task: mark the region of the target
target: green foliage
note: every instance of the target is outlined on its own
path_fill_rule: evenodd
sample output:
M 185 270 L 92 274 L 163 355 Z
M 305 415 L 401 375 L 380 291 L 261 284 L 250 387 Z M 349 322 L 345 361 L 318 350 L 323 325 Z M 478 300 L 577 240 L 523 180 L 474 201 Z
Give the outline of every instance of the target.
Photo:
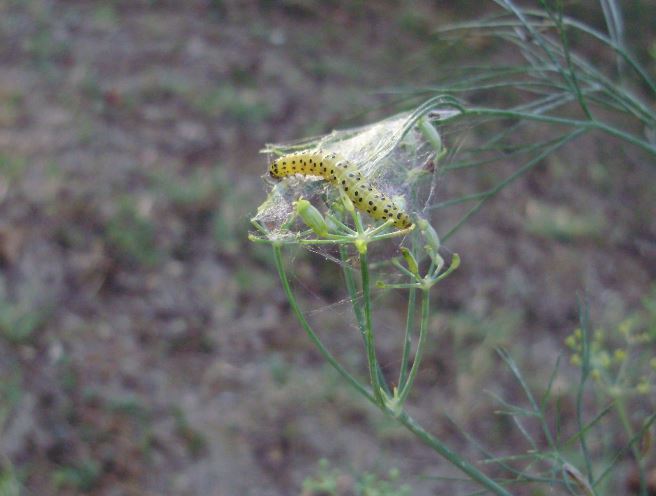
M 59 489 L 67 487 L 81 491 L 89 491 L 93 489 L 97 483 L 102 473 L 101 468 L 97 461 L 89 460 L 85 460 L 76 464 L 62 467 L 53 472 L 53 484 Z
M 264 121 L 272 115 L 273 111 L 271 107 L 254 88 L 239 88 L 231 84 L 224 84 L 209 92 L 194 97 L 192 101 L 192 105 L 195 110 L 204 114 L 214 117 L 224 117 L 242 124 L 250 124 Z
M 0 301 L 0 335 L 12 343 L 17 344 L 22 344 L 28 342 L 33 338 L 36 331 L 41 328 L 49 316 L 51 310 L 48 308 L 35 309 L 27 307 L 22 304 L 16 304 L 5 301 Z
M 212 207 L 223 192 L 227 189 L 228 185 L 224 171 L 218 167 L 210 171 L 197 169 L 189 177 L 181 177 L 163 173 L 156 173 L 152 177 L 156 189 L 170 202 L 178 208 L 187 208 L 195 210 L 202 210 Z
M 184 411 L 180 408 L 174 408 L 173 413 L 175 420 L 175 428 L 177 435 L 181 437 L 185 445 L 187 450 L 192 457 L 196 458 L 206 451 L 207 447 L 207 442 L 202 433 L 193 428 L 190 424 Z
M 650 295 L 644 298 L 643 307 L 629 314 L 611 331 L 601 328 L 594 331 L 589 344 L 589 350 L 584 350 L 584 335 L 580 327 L 565 339 L 565 343 L 572 352 L 571 363 L 577 366 L 582 366 L 584 351 L 589 354 L 590 377 L 597 382 L 597 389 L 612 398 L 623 396 L 637 396 L 652 397 L 656 391 L 656 306 L 653 302 L 656 295 L 656 289 Z
M 241 222 L 239 209 L 244 207 L 243 197 L 235 187 L 225 169 L 219 164 L 210 170 L 204 169 L 198 169 L 186 178 L 166 173 L 156 173 L 151 176 L 155 188 L 176 211 L 195 220 L 209 218 L 211 231 L 223 253 L 234 255 L 238 253 L 241 243 Z
M 360 213 L 354 206 L 351 198 L 340 189 L 338 199 L 331 203 L 323 225 L 317 231 L 307 230 L 295 222 L 299 213 L 297 209 L 277 226 L 266 221 L 268 215 L 277 208 L 280 192 L 275 187 L 251 221 L 257 232 L 248 236 L 251 241 L 272 247 L 276 268 L 292 310 L 307 334 L 327 362 L 364 397 L 482 486 L 501 496 L 510 495 L 505 489 L 457 453 L 452 452 L 441 440 L 424 430 L 405 410 L 405 404 L 413 388 L 426 345 L 430 313 L 430 291 L 460 266 L 460 257 L 453 253 L 449 264 L 439 253 L 441 242 L 436 232 L 425 219 L 416 216 L 415 223 L 404 229 L 393 229 L 394 220 L 389 218 L 377 226 L 365 226 Z M 363 340 L 369 375 L 369 385 L 365 386 L 353 375 L 329 352 L 305 317 L 290 284 L 282 258 L 282 246 L 307 246 L 319 248 L 331 245 L 339 251 L 341 267 L 357 324 Z M 398 383 L 392 388 L 381 371 L 377 355 L 373 322 L 371 271 L 379 269 L 387 264 L 370 264 L 368 256 L 372 246 L 413 234 L 412 251 L 408 248 L 402 252 L 402 257 L 411 267 L 407 269 L 396 256 L 388 261 L 396 272 L 396 279 L 385 273 L 375 287 L 382 290 L 404 290 L 408 296 L 408 314 Z M 402 118 L 403 135 L 416 126 L 433 151 L 431 156 L 439 157 L 444 151 L 436 129 L 428 134 L 426 118 L 433 109 L 429 104 Z M 418 292 L 421 296 L 419 324 L 415 323 L 415 297 Z M 424 145 L 420 139 L 405 147 L 410 154 Z M 360 271 L 358 285 L 350 259 L 358 259 Z M 416 330 L 418 334 L 412 365 L 408 364 Z M 396 135 L 392 142 L 397 145 L 401 142 Z M 420 267 L 416 260 L 426 260 Z
M 386 262 L 397 270 L 397 282 L 379 281 L 375 287 L 408 293 L 407 323 L 398 385 L 389 386 L 379 367 L 375 347 L 369 270 L 374 270 L 366 256 L 386 226 L 366 230 L 345 200 L 328 201 L 328 212 L 317 215 L 296 211 L 288 215 L 266 216 L 276 209 L 271 206 L 289 193 L 283 187 L 275 188 L 252 222 L 258 232 L 249 236 L 252 241 L 272 245 L 277 270 L 294 314 L 322 355 L 360 394 L 398 422 L 490 493 L 507 496 L 514 484 L 524 483 L 536 491 L 562 490 L 574 494 L 596 495 L 613 487 L 608 477 L 623 455 L 630 451 L 640 471 L 642 494 L 646 494 L 644 465 L 636 446 L 647 437 L 656 415 L 643 415 L 643 425 L 637 428 L 626 404 L 628 396 L 654 396 L 654 332 L 648 323 L 650 303 L 646 303 L 640 317 L 627 319 L 617 327 L 625 340 L 624 345 L 609 344 L 603 332 L 592 337 L 588 331 L 587 310 L 581 314 L 581 329 L 566 341 L 574 353 L 573 364 L 581 366 L 580 380 L 570 392 L 555 391 L 554 384 L 561 379 L 558 362 L 544 392 L 537 397 L 524 374 L 506 351 L 500 353 L 524 395 L 526 405 L 498 398 L 508 426 L 515 424 L 528 445 L 523 453 L 498 458 L 479 445 L 488 458 L 506 478 L 492 479 L 423 429 L 405 411 L 404 404 L 410 392 L 424 345 L 429 312 L 428 293 L 431 287 L 460 264 L 456 256 L 448 270 L 437 249 L 479 212 L 487 201 L 542 164 L 553 163 L 545 158 L 590 132 L 617 139 L 656 158 L 656 113 L 649 101 L 656 96 L 656 82 L 628 50 L 622 37 L 622 20 L 617 2 L 600 2 L 608 34 L 564 14 L 562 2 L 539 2 L 542 10 L 519 7 L 511 0 L 498 0 L 502 11 L 490 17 L 440 29 L 439 34 L 446 37 L 463 33 L 509 43 L 524 60 L 508 66 L 486 64 L 446 71 L 445 82 L 417 93 L 434 95 L 416 107 L 411 124 L 437 122 L 441 131 L 476 128 L 475 139 L 452 144 L 458 148 L 458 159 L 440 165 L 443 174 L 470 174 L 464 181 L 473 191 L 431 204 L 427 211 L 473 203 L 448 229 L 440 230 L 438 248 L 432 250 L 420 218 L 416 220 L 421 235 L 405 233 L 410 239 L 400 256 L 390 256 Z M 310 246 L 318 250 L 327 245 L 340 249 L 339 259 L 358 328 L 362 334 L 369 375 L 367 386 L 361 383 L 325 347 L 301 310 L 291 287 L 281 255 L 283 246 Z M 595 213 L 580 213 L 571 207 L 528 201 L 526 229 L 539 236 L 557 240 L 604 239 L 606 220 Z M 490 375 L 494 369 L 492 357 L 471 355 L 471 340 L 486 341 L 493 346 L 509 345 L 524 316 L 499 310 L 500 321 L 480 324 L 472 334 L 467 321 L 454 335 L 461 362 Z M 610 429 L 606 424 L 611 407 L 603 405 L 591 420 L 585 407 L 588 396 L 588 377 L 602 384 L 618 416 Z M 306 482 L 305 490 L 339 495 L 340 474 L 324 463 L 316 477 Z M 616 433 L 619 419 L 626 440 L 623 448 L 610 454 L 588 440 L 600 427 Z M 572 43 L 591 45 L 616 62 L 615 71 L 575 53 Z M 421 321 L 412 370 L 408 373 L 416 314 L 416 294 L 422 294 Z M 606 170 L 592 167 L 589 176 L 606 190 L 612 186 Z M 409 14 L 399 20 L 408 30 L 423 31 L 421 20 Z M 301 142 L 298 148 L 328 145 L 335 134 Z M 560 414 L 561 401 L 575 404 L 575 415 L 564 416 Z M 436 158 L 445 157 L 442 139 L 432 141 Z M 645 89 L 646 98 L 634 92 L 629 81 Z M 295 215 L 300 215 L 305 224 L 295 229 Z M 360 278 L 350 262 L 359 259 Z M 428 272 L 422 277 L 424 261 L 430 260 Z M 275 221 L 280 221 L 274 230 L 266 228 Z M 354 224 L 344 224 L 350 215 L 354 217 Z M 602 431 L 600 438 L 612 445 Z
M 122 396 L 108 398 L 104 400 L 104 406 L 107 411 L 117 416 L 120 416 L 130 420 L 135 437 L 138 442 L 138 447 L 140 452 L 143 457 L 150 457 L 153 446 L 153 436 L 151 423 L 152 419 L 152 413 L 148 406 L 141 397 L 133 395 L 127 394 Z
M 11 463 L 7 460 L 3 460 L 0 464 L 0 496 L 21 496 L 21 485 L 15 469 Z
M 110 29 L 116 26 L 119 21 L 118 14 L 115 7 L 112 3 L 108 2 L 96 8 L 93 14 L 93 21 L 96 26 L 97 27 L 106 29 Z
M 475 169 L 479 177 L 486 176 L 494 181 L 484 189 L 436 203 L 431 209 L 439 209 L 458 204 L 474 204 L 443 236 L 444 241 L 457 231 L 493 197 L 535 168 L 549 162 L 544 159 L 565 146 L 590 133 L 614 137 L 656 158 L 656 141 L 652 138 L 656 124 L 656 113 L 648 101 L 656 96 L 656 82 L 628 50 L 621 35 L 621 11 L 615 2 L 602 2 L 609 34 L 602 32 L 577 19 L 567 17 L 560 2 L 540 2 L 542 10 L 518 7 L 512 0 L 500 0 L 501 13 L 486 19 L 475 20 L 441 28 L 438 33 L 451 41 L 481 37 L 504 41 L 509 51 L 517 51 L 523 62 L 506 66 L 481 65 L 474 68 L 453 68 L 444 82 L 431 88 L 435 105 L 460 111 L 448 121 L 477 127 L 479 138 L 473 147 L 462 146 L 459 152 L 460 159 L 449 164 L 445 169 L 451 173 Z M 596 215 L 573 215 L 568 208 L 542 208 L 538 205 L 528 223 L 528 228 L 543 236 L 561 239 L 599 236 L 605 222 Z M 616 72 L 612 74 L 596 60 L 587 60 L 572 49 L 573 40 L 580 38 L 607 57 L 616 60 Z M 513 172 L 499 178 L 495 167 L 505 163 L 515 163 Z M 630 90 L 630 79 L 643 86 L 646 94 L 644 98 Z M 485 105 L 469 105 L 470 98 Z
M 23 100 L 25 95 L 19 91 L 7 91 L 0 88 L 0 126 L 8 127 L 16 124 L 21 114 Z M 0 153 L 0 170 L 3 168 L 2 163 L 7 157 Z
M 646 467 L 656 415 L 656 343 L 656 306 L 654 302 L 656 287 L 643 300 L 643 306 L 625 317 L 609 332 L 601 328 L 591 332 L 586 321 L 565 340 L 565 344 L 572 351 L 571 362 L 581 368 L 582 382 L 588 377 L 593 378 L 594 388 L 599 403 L 611 405 L 617 414 L 617 422 L 609 422 L 597 433 L 601 439 L 622 434 L 626 442 L 625 452 L 631 452 L 639 473 L 639 485 L 642 494 L 646 494 L 647 480 Z M 602 472 L 602 478 L 608 476 L 615 467 L 620 454 L 615 454 L 613 461 Z M 588 460 L 588 472 L 592 474 L 592 461 Z
M 330 467 L 329 460 L 321 459 L 315 474 L 306 478 L 303 483 L 303 496 L 344 496 L 352 494 L 359 496 L 410 496 L 412 490 L 408 485 L 399 483 L 400 473 L 397 469 L 390 470 L 386 479 L 373 473 L 365 472 L 355 479 L 351 476 L 342 472 L 338 469 Z
M 47 30 L 41 30 L 30 39 L 27 44 L 27 49 L 30 55 L 31 59 L 41 65 L 46 66 L 56 60 L 64 57 L 68 55 L 70 51 L 70 47 L 65 42 L 54 39 L 52 33 Z
M 600 239 L 606 224 L 603 217 L 597 213 L 575 212 L 565 206 L 551 205 L 537 201 L 530 201 L 527 208 L 526 228 L 528 232 L 547 238 L 570 241 L 582 238 Z
M 108 245 L 114 250 L 118 257 L 129 263 L 151 267 L 159 262 L 161 255 L 158 250 L 155 238 L 155 229 L 153 223 L 138 212 L 134 200 L 128 197 L 119 200 L 118 210 L 109 220 L 105 227 L 105 234 Z
M 454 356 L 456 363 L 456 371 L 458 390 L 458 394 L 469 398 L 480 395 L 480 385 L 484 383 L 490 375 L 497 373 L 498 364 L 494 350 L 498 347 L 507 347 L 514 351 L 512 343 L 519 342 L 518 337 L 520 327 L 524 320 L 523 315 L 519 312 L 501 308 L 497 308 L 481 316 L 466 312 L 458 312 L 448 315 L 448 322 L 445 327 L 449 330 L 453 340 Z M 468 412 L 461 412 L 464 417 L 468 416 Z
M 29 60 L 39 68 L 49 71 L 53 65 L 69 57 L 71 52 L 70 39 L 61 35 L 54 30 L 50 19 L 54 14 L 52 6 L 36 2 L 20 2 L 33 18 L 38 29 L 34 30 L 25 40 L 24 47 L 29 56 Z
M 128 395 L 112 398 L 107 401 L 106 406 L 109 411 L 118 413 L 135 419 L 139 424 L 143 424 L 147 422 L 149 418 L 149 413 L 147 408 L 142 399 L 136 396 Z
M 27 167 L 28 163 L 25 159 L 18 157 L 12 157 L 0 152 L 0 174 L 10 182 L 14 182 L 20 179 Z
M 430 40 L 433 29 L 427 16 L 423 13 L 418 11 L 414 5 L 409 5 L 408 8 L 404 9 L 399 16 L 398 22 L 402 29 L 414 34 L 418 37 Z
M 539 396 L 528 386 L 529 379 L 506 351 L 500 350 L 500 354 L 525 395 L 526 405 L 497 398 L 501 405 L 498 414 L 511 418 L 528 445 L 528 450 L 499 458 L 491 455 L 486 447 L 478 446 L 489 456 L 487 463 L 494 464 L 512 472 L 516 480 L 532 485 L 547 483 L 552 486 L 562 485 L 573 494 L 591 495 L 610 494 L 618 487 L 611 475 L 626 453 L 632 453 L 639 472 L 640 484 L 646 484 L 645 463 L 656 417 L 654 399 L 656 368 L 656 334 L 653 330 L 656 322 L 652 295 L 644 300 L 643 308 L 626 316 L 611 333 L 601 329 L 590 331 L 586 306 L 581 307 L 581 326 L 565 339 L 565 343 L 572 352 L 571 363 L 580 369 L 579 381 L 571 385 L 570 390 L 557 392 L 553 389 L 562 374 L 558 362 L 545 389 Z M 573 396 L 576 402 L 576 431 L 566 430 L 568 418 L 558 407 Z M 587 395 L 595 400 L 597 411 L 582 408 Z M 642 485 L 642 494 L 646 494 L 646 485 Z M 624 444 L 618 448 L 618 439 Z
M 11 411 L 21 398 L 22 394 L 21 384 L 19 374 L 9 375 L 4 377 L 0 377 L 0 436 L 2 435 L 2 431 Z

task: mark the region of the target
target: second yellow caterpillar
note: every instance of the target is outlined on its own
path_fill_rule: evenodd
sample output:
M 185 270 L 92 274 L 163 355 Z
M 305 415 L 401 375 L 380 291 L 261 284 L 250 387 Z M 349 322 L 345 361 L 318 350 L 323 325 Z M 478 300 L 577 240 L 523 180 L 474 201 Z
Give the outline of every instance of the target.
M 410 217 L 392 199 L 373 186 L 362 174 L 354 164 L 333 153 L 325 153 L 320 151 L 310 152 L 305 151 L 288 154 L 273 161 L 269 167 L 269 172 L 272 177 L 280 179 L 284 177 L 296 174 L 315 176 L 319 176 L 337 187 L 341 187 L 358 209 L 369 214 L 373 219 L 384 220 L 392 219 L 395 227 L 399 229 L 405 229 L 413 226 Z

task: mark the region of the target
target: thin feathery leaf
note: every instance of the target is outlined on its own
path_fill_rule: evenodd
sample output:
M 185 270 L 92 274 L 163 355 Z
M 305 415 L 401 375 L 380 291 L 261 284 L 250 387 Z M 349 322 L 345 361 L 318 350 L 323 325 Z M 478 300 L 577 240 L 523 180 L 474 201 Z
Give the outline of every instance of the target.
M 582 453 L 586 466 L 587 477 L 590 484 L 594 479 L 594 475 L 592 469 L 592 464 L 588 447 L 587 445 L 585 423 L 583 419 L 583 400 L 585 389 L 585 384 L 591 371 L 590 354 L 590 334 L 589 309 L 586 300 L 579 299 L 579 318 L 580 328 L 582 332 L 582 343 L 581 358 L 582 362 L 581 369 L 581 374 L 577 390 L 576 401 L 576 416 L 578 427 L 580 434 L 580 445 Z

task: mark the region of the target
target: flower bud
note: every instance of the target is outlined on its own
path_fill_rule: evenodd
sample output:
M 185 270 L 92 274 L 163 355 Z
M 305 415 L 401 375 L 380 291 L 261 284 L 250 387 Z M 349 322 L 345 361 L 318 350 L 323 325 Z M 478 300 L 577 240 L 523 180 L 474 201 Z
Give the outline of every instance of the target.
M 436 254 L 438 253 L 441 246 L 441 242 L 437 233 L 427 220 L 418 217 L 416 223 L 419 228 L 422 235 L 433 253 Z
M 419 270 L 417 262 L 415 258 L 408 248 L 404 247 L 399 248 L 406 262 L 409 271 L 416 276 L 419 276 Z
M 424 137 L 430 144 L 438 155 L 443 154 L 443 145 L 441 137 L 439 133 L 426 116 L 424 116 L 419 122 L 419 127 Z
M 450 272 L 454 271 L 460 267 L 461 261 L 459 254 L 455 253 L 453 253 L 451 261 L 451 265 L 449 266 L 449 270 Z
M 321 213 L 308 201 L 304 199 L 301 199 L 295 202 L 295 208 L 297 213 L 306 225 L 311 228 L 313 232 L 319 236 L 324 237 L 328 234 L 328 227 Z

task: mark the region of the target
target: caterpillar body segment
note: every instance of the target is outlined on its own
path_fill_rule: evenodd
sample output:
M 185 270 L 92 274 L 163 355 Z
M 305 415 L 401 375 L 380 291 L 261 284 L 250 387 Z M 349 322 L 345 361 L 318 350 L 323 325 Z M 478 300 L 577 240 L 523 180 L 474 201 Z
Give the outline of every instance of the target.
M 272 162 L 269 167 L 269 172 L 272 177 L 280 179 L 296 174 L 321 177 L 333 185 L 342 189 L 357 208 L 377 220 L 392 220 L 395 227 L 399 229 L 405 229 L 413 226 L 410 217 L 392 199 L 373 186 L 362 174 L 354 164 L 333 153 L 326 153 L 319 151 L 313 152 L 297 152 L 285 155 Z

